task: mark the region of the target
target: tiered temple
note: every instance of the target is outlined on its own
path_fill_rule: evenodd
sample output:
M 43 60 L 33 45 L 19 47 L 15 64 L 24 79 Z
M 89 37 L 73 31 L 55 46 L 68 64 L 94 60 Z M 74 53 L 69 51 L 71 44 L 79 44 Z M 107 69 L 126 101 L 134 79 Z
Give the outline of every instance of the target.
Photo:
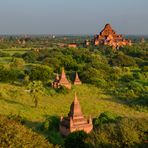
M 81 85 L 82 84 L 81 79 L 80 81 L 77 71 L 76 73 L 74 83 L 74 85 Z
M 71 89 L 71 83 L 67 80 L 66 75 L 63 67 L 62 69 L 62 73 L 60 79 L 57 73 L 55 80 L 52 82 L 52 87 L 55 88 L 59 88 L 60 86 L 64 86 L 69 89 Z
M 116 34 L 116 33 L 112 28 L 110 24 L 106 24 L 104 28 L 100 33 L 99 35 L 95 35 L 94 40 L 94 45 L 108 45 L 113 47 L 114 48 L 118 48 L 123 46 L 130 45 L 128 46 L 132 45 L 131 40 L 127 40 L 122 37 L 122 35 L 120 35 Z
M 93 127 L 91 116 L 89 119 L 84 118 L 83 113 L 82 113 L 80 105 L 76 95 L 75 93 L 75 97 L 74 100 L 71 105 L 70 108 L 70 113 L 69 111 L 68 117 L 61 117 L 60 126 L 60 133 L 65 136 L 66 136 L 72 132 L 77 131 L 83 130 L 84 131 L 87 133 L 92 132 L 90 131 L 94 128 Z
M 66 88 L 71 89 L 71 83 L 67 80 L 64 68 L 62 68 L 62 72 L 61 77 L 59 82 L 61 86 L 65 86 Z

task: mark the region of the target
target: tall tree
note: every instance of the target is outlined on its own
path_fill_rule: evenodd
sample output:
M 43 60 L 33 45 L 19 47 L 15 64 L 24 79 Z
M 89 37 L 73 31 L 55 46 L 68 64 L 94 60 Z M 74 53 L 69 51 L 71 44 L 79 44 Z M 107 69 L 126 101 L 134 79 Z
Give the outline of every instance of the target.
M 34 81 L 30 83 L 28 87 L 29 87 L 30 91 L 31 96 L 32 95 L 35 108 L 39 107 L 38 106 L 39 100 L 39 96 L 44 94 L 44 89 L 43 85 L 41 81 Z

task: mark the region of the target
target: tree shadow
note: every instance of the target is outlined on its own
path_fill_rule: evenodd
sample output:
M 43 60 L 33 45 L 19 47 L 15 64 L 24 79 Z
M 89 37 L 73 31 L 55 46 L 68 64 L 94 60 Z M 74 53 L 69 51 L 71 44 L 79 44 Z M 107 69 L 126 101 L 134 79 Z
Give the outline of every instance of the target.
M 0 100 L 2 100 L 10 104 L 14 104 L 19 105 L 24 107 L 28 105 L 22 104 L 24 103 L 16 102 L 16 101 L 3 98 L 0 98 Z
M 24 125 L 28 128 L 41 135 L 46 138 L 49 142 L 55 145 L 63 145 L 64 141 L 64 140 L 62 136 L 59 131 L 59 127 L 60 119 L 58 116 L 54 116 L 44 115 L 45 119 L 43 122 L 33 121 L 25 120 Z

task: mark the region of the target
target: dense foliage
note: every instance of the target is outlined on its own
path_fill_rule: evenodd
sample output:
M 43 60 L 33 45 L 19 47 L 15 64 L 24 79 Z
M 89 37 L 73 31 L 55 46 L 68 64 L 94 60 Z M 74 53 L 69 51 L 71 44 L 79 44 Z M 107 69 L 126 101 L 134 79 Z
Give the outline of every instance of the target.
M 35 133 L 29 129 L 28 129 L 19 123 L 11 119 L 9 119 L 1 115 L 0 116 L 0 146 L 1 148 L 10 147 L 31 147 L 29 148 L 38 147 L 45 147 L 49 148 L 53 147 L 52 144 L 50 144 L 42 137 Z
M 99 126 L 95 127 L 94 131 L 90 134 L 89 138 L 86 140 L 89 144 L 89 147 L 146 147 L 147 143 L 148 133 L 147 134 L 148 129 L 147 124 L 148 124 L 148 120 L 146 119 L 138 119 L 122 118 L 122 119 L 112 122 L 108 121 L 108 123 L 102 124 Z

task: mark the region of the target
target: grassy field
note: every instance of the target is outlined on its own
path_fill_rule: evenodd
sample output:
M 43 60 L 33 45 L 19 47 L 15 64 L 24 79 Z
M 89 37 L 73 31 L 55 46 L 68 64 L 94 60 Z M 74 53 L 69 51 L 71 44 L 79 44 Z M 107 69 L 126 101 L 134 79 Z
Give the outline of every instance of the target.
M 9 63 L 12 59 L 13 58 L 12 55 L 16 53 L 20 54 L 24 54 L 25 52 L 30 50 L 30 48 L 8 48 L 6 49 L 0 49 L 0 52 L 1 50 L 4 54 L 5 53 L 10 55 L 7 57 L 0 57 L 0 63 L 3 64 Z
M 115 114 L 122 116 L 132 117 L 139 118 L 143 117 L 147 118 L 148 114 L 146 113 L 137 111 L 127 105 L 123 102 L 122 101 L 118 101 L 114 98 L 113 97 L 106 94 L 101 90 L 91 85 L 89 85 L 73 86 L 72 90 L 70 91 L 66 94 L 62 94 L 52 93 L 53 95 L 52 96 L 48 95 L 40 96 L 38 108 L 34 108 L 33 99 L 24 87 L 16 86 L 8 84 L 2 84 L 1 82 L 0 87 L 0 114 L 10 115 L 11 114 L 16 114 L 21 116 L 25 118 L 26 120 L 31 121 L 38 121 L 42 122 L 45 118 L 47 116 L 59 116 L 63 115 L 65 116 L 68 114 L 70 106 L 74 98 L 74 93 L 77 92 L 77 95 L 81 105 L 83 113 L 87 116 L 91 115 L 93 117 L 99 116 L 99 114 L 105 111 L 109 111 Z
M 25 52 L 30 50 L 30 48 L 8 48 L 4 49 L 0 49 L 0 51 L 4 51 L 2 52 L 7 53 L 12 56 L 14 53 L 18 53 L 22 54 L 25 53 Z

